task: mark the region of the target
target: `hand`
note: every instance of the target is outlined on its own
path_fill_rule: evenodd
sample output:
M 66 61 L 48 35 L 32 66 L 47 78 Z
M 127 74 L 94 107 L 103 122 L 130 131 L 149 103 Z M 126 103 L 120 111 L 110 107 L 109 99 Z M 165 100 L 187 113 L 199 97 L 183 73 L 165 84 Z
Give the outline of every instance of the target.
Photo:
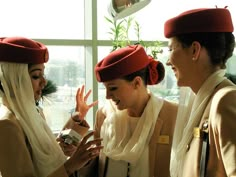
M 97 101 L 92 102 L 94 103 L 88 104 L 86 103 L 88 98 L 92 91 L 91 89 L 89 90 L 85 96 L 84 95 L 84 91 L 85 87 L 84 85 L 80 88 L 78 88 L 76 96 L 76 106 L 75 111 L 80 113 L 79 117 L 81 120 L 84 119 L 85 116 L 90 108 L 94 106 L 99 102 Z
M 72 156 L 77 149 L 77 146 L 73 144 L 69 144 L 65 143 L 63 138 L 59 137 L 57 137 L 56 140 L 61 148 L 65 155 L 70 157 L 71 156 Z
M 94 133 L 95 132 L 90 132 L 89 134 L 85 136 L 79 144 L 76 150 L 72 156 L 66 161 L 64 165 L 68 175 L 72 174 L 74 171 L 78 170 L 84 166 L 91 160 L 95 158 L 99 155 L 100 151 L 100 150 L 104 147 L 100 145 L 102 140 L 101 138 L 97 139 L 88 141 L 88 140 Z

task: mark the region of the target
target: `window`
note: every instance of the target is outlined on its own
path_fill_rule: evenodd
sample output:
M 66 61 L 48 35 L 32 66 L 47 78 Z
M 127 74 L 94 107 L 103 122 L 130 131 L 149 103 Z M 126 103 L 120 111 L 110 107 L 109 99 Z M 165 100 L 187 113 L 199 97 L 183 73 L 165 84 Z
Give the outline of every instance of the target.
M 0 36 L 26 36 L 30 38 L 45 39 L 84 39 L 84 0 L 72 0 L 68 1 L 64 0 L 57 1 L 59 0 L 23 0 L 19 1 L 15 0 L 8 0 L 6 1 L 1 1 L 0 5 L 2 6 L 0 13 L 2 26 L 1 24 Z
M 47 120 L 51 128 L 55 131 L 60 130 L 62 126 L 68 118 L 73 110 L 75 106 L 75 98 L 77 90 L 81 85 L 85 84 L 85 74 L 84 47 L 74 46 L 49 46 L 48 48 L 50 52 L 50 58 L 49 62 L 45 66 L 45 73 L 48 79 L 52 80 L 57 86 L 57 92 L 50 95 L 50 97 L 47 97 L 43 100 L 42 105 L 44 108 L 44 113 L 46 114 Z

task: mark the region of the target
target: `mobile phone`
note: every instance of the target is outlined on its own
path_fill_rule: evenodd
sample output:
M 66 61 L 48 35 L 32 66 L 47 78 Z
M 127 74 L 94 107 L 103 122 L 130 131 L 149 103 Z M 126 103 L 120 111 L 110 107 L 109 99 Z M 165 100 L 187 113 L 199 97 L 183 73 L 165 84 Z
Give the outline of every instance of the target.
M 60 137 L 65 140 L 63 141 L 67 144 L 72 144 L 77 145 L 80 141 L 82 138 L 82 136 L 74 130 L 72 129 L 66 129 L 62 131 L 61 130 L 59 137 Z

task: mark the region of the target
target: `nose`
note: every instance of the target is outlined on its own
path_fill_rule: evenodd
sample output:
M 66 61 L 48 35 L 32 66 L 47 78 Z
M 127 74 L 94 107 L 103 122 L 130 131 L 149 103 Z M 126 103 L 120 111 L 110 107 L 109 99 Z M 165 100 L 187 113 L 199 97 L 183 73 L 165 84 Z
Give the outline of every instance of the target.
M 107 88 L 106 90 L 106 99 L 110 99 L 111 97 L 111 93 Z
M 168 58 L 167 62 L 166 60 L 166 65 L 169 66 L 171 65 L 170 60 L 170 58 Z
M 41 78 L 41 80 L 40 84 L 42 87 L 43 89 L 47 84 L 47 80 L 45 75 L 44 74 Z

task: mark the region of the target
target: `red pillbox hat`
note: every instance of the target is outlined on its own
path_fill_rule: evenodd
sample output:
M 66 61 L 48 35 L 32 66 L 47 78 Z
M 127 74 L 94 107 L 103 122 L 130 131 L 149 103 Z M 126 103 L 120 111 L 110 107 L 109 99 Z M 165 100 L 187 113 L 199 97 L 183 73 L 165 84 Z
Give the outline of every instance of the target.
M 165 73 L 165 69 L 162 63 L 147 55 L 144 49 L 141 45 L 131 45 L 123 48 L 121 48 L 112 52 L 102 60 L 95 66 L 95 72 L 97 80 L 97 81 L 102 82 L 110 81 L 116 79 L 121 78 L 128 75 L 138 71 L 142 69 L 147 68 L 148 72 L 147 84 L 152 85 L 157 84 L 163 80 Z
M 7 37 L 5 38 L 0 38 L 0 61 L 3 62 L 25 63 L 30 64 L 39 64 L 47 62 L 49 57 L 48 52 L 48 50 L 45 45 L 39 42 L 29 39 L 22 37 Z
M 224 8 L 200 8 L 198 9 L 194 9 L 184 12 L 177 16 L 166 21 L 164 25 L 164 34 L 166 38 L 169 38 L 177 35 L 190 33 L 197 32 L 233 32 L 234 29 L 231 17 L 231 15 L 228 9 Z
M 128 75 L 144 68 L 148 65 L 151 61 L 146 53 L 144 49 L 141 45 L 130 45 L 112 52 L 95 66 L 95 71 L 96 77 L 98 82 L 104 82 L 116 79 Z

